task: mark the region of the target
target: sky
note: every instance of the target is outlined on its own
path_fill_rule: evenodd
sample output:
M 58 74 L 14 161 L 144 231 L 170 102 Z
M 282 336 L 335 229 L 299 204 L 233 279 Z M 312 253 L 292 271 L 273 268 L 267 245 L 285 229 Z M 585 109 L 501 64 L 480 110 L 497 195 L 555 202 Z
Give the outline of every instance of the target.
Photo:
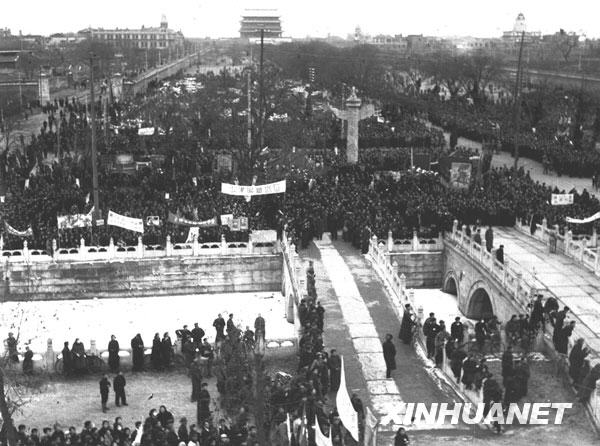
M 506 30 L 511 30 L 518 12 L 525 14 L 528 30 L 552 34 L 560 29 L 582 33 L 591 38 L 600 38 L 600 27 L 597 23 L 600 12 L 600 0 L 502 0 L 498 1 L 480 0 L 431 0 L 427 1 L 403 0 L 380 0 L 376 2 L 349 0 L 168 0 L 102 0 L 98 2 L 83 2 L 79 0 L 61 0 L 50 3 L 46 0 L 31 0 L 24 2 L 12 0 L 0 0 L 0 28 L 9 27 L 15 35 L 21 30 L 25 34 L 45 34 L 74 31 L 88 27 L 121 28 L 136 28 L 159 25 L 161 15 L 165 14 L 171 28 L 182 31 L 186 37 L 238 37 L 239 23 L 244 9 L 276 7 L 281 16 L 285 36 L 296 37 L 337 35 L 346 38 L 358 25 L 366 34 L 420 34 L 442 36 L 498 37 Z

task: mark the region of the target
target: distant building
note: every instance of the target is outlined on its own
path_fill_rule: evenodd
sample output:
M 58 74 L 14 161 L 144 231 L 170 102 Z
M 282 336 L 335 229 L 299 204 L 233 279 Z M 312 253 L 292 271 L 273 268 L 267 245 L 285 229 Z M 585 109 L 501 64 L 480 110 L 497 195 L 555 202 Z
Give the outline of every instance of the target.
M 524 36 L 525 40 L 531 42 L 540 40 L 541 36 L 541 31 L 527 31 L 526 23 L 524 15 L 521 13 L 519 13 L 516 19 L 512 30 L 508 31 L 504 31 L 501 39 L 507 43 L 519 43 L 524 31 L 525 35 Z
M 12 34 L 11 35 L 11 30 L 8 28 L 3 28 L 5 29 L 0 29 L 0 38 L 10 38 Z
M 264 38 L 270 40 L 277 39 L 281 39 L 283 32 L 280 17 L 275 9 L 255 9 L 253 10 L 245 10 L 242 17 L 240 32 L 240 37 L 246 39 L 259 39 L 261 36 L 261 31 L 264 30 Z
M 16 50 L 14 51 L 0 51 L 0 72 L 5 73 L 11 73 L 16 71 L 19 67 L 19 62 L 21 55 L 21 51 Z
M 159 49 L 163 49 L 183 47 L 184 43 L 184 37 L 181 31 L 175 31 L 168 28 L 168 22 L 163 14 L 159 27 L 143 27 L 140 29 L 120 29 L 108 30 L 100 28 L 80 31 L 79 34 L 85 36 L 104 42 L 119 48 Z
M 86 39 L 83 35 L 71 33 L 63 34 L 65 33 L 57 33 L 49 36 L 47 43 L 48 46 L 59 47 L 66 46 L 70 44 L 76 44 Z

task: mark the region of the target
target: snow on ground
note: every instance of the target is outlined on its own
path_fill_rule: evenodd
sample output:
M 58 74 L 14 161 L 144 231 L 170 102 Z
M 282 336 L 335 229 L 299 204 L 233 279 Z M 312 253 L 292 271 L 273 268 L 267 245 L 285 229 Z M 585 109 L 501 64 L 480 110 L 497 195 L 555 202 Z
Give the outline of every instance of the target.
M 169 332 L 172 340 L 176 339 L 175 330 L 187 324 L 190 331 L 196 321 L 205 331 L 210 342 L 214 341 L 215 333 L 212 323 L 219 313 L 227 320 L 229 312 L 233 313 L 235 323 L 243 329 L 248 325 L 253 331 L 255 319 L 260 312 L 266 322 L 266 339 L 294 339 L 294 325 L 286 322 L 284 299 L 280 293 L 263 292 L 255 293 L 208 294 L 176 296 L 55 301 L 17 302 L 0 302 L 0 339 L 6 337 L 9 331 L 20 332 L 20 351 L 28 342 L 33 352 L 45 352 L 47 347 L 47 339 L 52 339 L 54 351 L 60 351 L 65 340 L 71 344 L 78 337 L 88 349 L 92 339 L 96 341 L 97 347 L 102 350 L 106 349 L 111 335 L 115 335 L 122 348 L 129 348 L 131 339 L 139 331 L 147 347 L 151 346 L 154 333 Z
M 456 296 L 442 291 L 438 289 L 414 289 L 414 294 L 415 310 L 418 310 L 419 306 L 423 308 L 423 317 L 427 318 L 431 312 L 435 313 L 437 320 L 444 320 L 449 331 L 452 321 L 453 323 L 456 316 L 461 317 L 464 324 L 465 318 L 458 308 L 458 304 Z

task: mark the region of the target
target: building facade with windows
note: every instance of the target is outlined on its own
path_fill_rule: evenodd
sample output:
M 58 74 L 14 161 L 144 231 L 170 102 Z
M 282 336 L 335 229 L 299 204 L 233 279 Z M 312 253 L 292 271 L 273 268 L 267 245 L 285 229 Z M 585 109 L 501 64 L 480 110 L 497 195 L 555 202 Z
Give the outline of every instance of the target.
M 240 32 L 240 37 L 244 39 L 255 39 L 261 37 L 261 30 L 264 30 L 264 39 L 277 39 L 282 38 L 283 31 L 280 17 L 275 9 L 255 9 L 253 10 L 245 10 L 242 17 Z
M 119 48 L 159 49 L 172 49 L 184 46 L 184 37 L 181 31 L 176 31 L 169 29 L 167 19 L 163 14 L 159 27 L 143 27 L 140 29 L 90 29 L 92 28 L 80 32 L 79 34 L 86 34 L 91 38 L 104 42 Z

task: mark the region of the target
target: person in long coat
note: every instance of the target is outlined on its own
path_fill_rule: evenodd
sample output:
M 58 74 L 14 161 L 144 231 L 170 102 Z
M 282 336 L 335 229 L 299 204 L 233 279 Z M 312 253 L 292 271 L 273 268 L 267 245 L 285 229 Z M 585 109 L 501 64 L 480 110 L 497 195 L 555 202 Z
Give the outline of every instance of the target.
M 74 342 L 72 346 L 72 350 L 71 350 L 73 362 L 73 371 L 79 374 L 86 372 L 86 360 L 85 349 L 82 342 L 81 343 L 77 337 Z
M 173 353 L 173 348 L 170 336 L 167 332 L 165 332 L 161 343 L 161 360 L 163 367 L 169 368 L 171 365 Z
M 415 324 L 411 310 L 410 304 L 406 304 L 405 307 L 402 320 L 399 334 L 399 338 L 403 341 L 404 344 L 409 344 L 412 342 L 413 334 L 413 328 Z
M 575 384 L 578 384 L 580 370 L 583 365 L 585 358 L 590 352 L 584 348 L 584 338 L 578 338 L 569 355 L 569 375 L 573 380 Z
M 202 384 L 197 404 L 197 419 L 198 425 L 203 425 L 204 421 L 210 419 L 210 395 L 208 391 L 208 386 L 207 382 Z
M 114 373 L 119 370 L 120 363 L 120 359 L 119 354 L 120 348 L 119 344 L 114 335 L 111 335 L 111 339 L 108 345 L 108 351 L 109 353 L 108 362 L 110 370 Z
M 63 374 L 66 376 L 70 376 L 73 372 L 73 360 L 71 351 L 69 348 L 69 343 L 64 341 L 64 346 L 62 352 L 61 351 L 62 356 L 63 366 Z
M 328 361 L 328 365 L 330 370 L 330 390 L 335 393 L 339 389 L 341 377 L 341 357 L 337 353 L 335 349 L 331 349 Z
M 396 369 L 396 363 L 395 359 L 396 353 L 396 349 L 392 341 L 392 335 L 387 333 L 385 340 L 382 345 L 384 358 L 386 365 L 386 378 L 391 378 L 391 372 Z
M 191 402 L 197 402 L 201 391 L 202 378 L 202 374 L 198 360 L 194 360 L 190 369 L 190 375 L 192 386 Z
M 131 341 L 132 357 L 133 367 L 133 371 L 142 371 L 144 366 L 144 343 L 140 333 L 138 333 Z
M 161 355 L 162 345 L 159 333 L 155 333 L 153 340 L 153 343 L 151 353 L 151 362 L 154 369 L 158 370 L 162 369 L 162 360 Z

